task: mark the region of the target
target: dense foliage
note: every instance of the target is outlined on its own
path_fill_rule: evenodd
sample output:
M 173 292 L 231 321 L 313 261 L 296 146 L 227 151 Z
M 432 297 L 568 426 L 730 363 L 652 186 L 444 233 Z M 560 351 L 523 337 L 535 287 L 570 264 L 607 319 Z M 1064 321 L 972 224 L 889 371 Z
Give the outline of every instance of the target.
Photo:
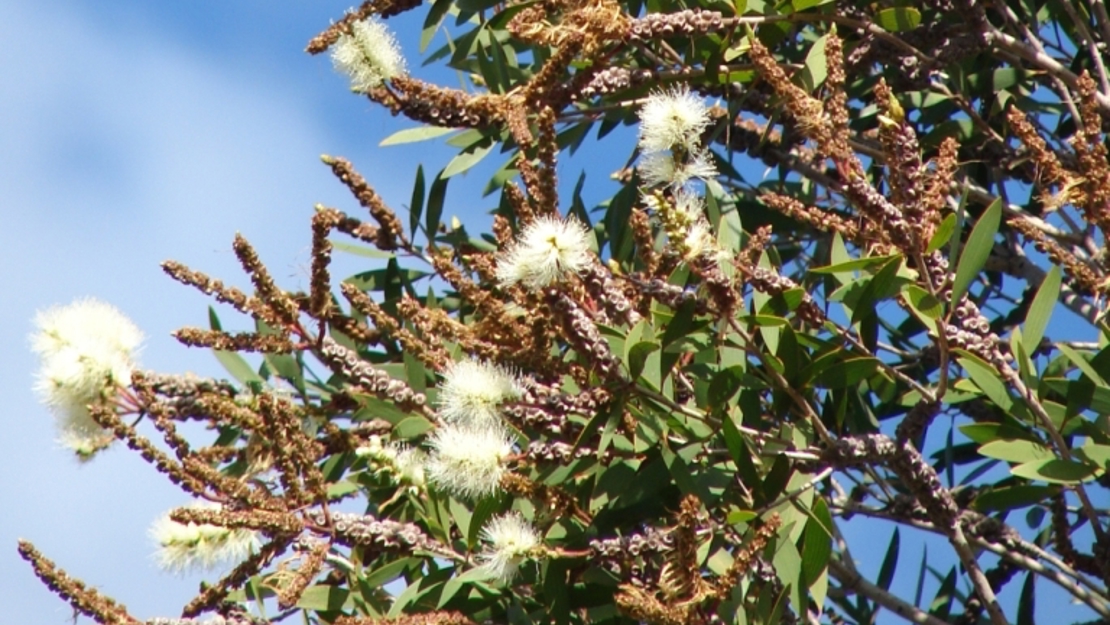
M 1083 604 L 1092 619 L 1110 619 L 1110 477 L 1110 327 L 1104 322 L 1110 192 L 1105 126 L 1110 119 L 1110 77 L 1104 64 L 1110 21 L 1103 1 L 928 2 L 542 0 L 505 4 L 487 0 L 369 0 L 310 41 L 308 53 L 329 53 L 360 95 L 421 124 L 386 141 L 446 140 L 461 151 L 433 177 L 418 170 L 406 220 L 387 206 L 350 162 L 324 158 L 369 218 L 321 206 L 312 217 L 312 279 L 309 293 L 283 291 L 244 238 L 233 246 L 255 289 L 245 294 L 175 262 L 165 271 L 256 321 L 256 333 L 226 333 L 212 311 L 209 329 L 183 328 L 181 342 L 215 351 L 234 381 L 207 380 L 135 370 L 127 364 L 135 330 L 96 303 L 53 311 L 40 318 L 41 392 L 60 417 L 64 440 L 86 458 L 118 439 L 203 504 L 176 509 L 157 531 L 169 569 L 233 559 L 234 569 L 201 591 L 174 624 L 214 611 L 216 623 L 265 623 L 293 616 L 307 623 L 874 623 L 881 613 L 920 623 L 1030 623 L 1041 590 Z M 886 543 L 893 527 L 939 534 L 952 549 L 919 568 L 942 581 L 936 597 L 906 597 L 890 590 L 896 567 L 912 567 L 895 531 L 876 577 L 862 575 L 852 554 L 876 548 L 851 544 L 839 530 L 861 522 Z M 599 152 L 620 191 L 596 205 L 556 184 L 558 158 L 624 125 L 637 125 L 637 153 Z M 505 159 L 487 186 L 501 198 L 490 234 L 441 221 L 450 178 L 495 157 Z M 470 77 L 465 91 L 413 78 L 390 35 L 388 17 L 422 9 L 427 63 L 443 63 Z M 137 623 L 123 607 L 68 576 L 26 542 L 19 548 L 41 578 L 79 611 L 103 623 Z M 333 283 L 328 263 L 334 250 L 366 256 L 374 268 Z M 182 421 L 207 423 L 212 436 L 191 442 L 177 432 Z M 1022 588 L 1006 606 L 997 597 L 1009 584 Z

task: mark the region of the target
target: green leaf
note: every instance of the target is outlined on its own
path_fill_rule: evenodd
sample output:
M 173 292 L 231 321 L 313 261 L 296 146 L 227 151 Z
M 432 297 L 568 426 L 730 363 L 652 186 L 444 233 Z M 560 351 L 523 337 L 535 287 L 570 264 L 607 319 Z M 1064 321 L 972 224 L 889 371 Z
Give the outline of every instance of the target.
M 1076 484 L 1095 478 L 1098 471 L 1095 467 L 1082 463 L 1055 458 L 1044 460 L 1037 460 L 1025 463 L 1012 467 L 1011 472 L 1015 475 L 1029 479 L 1061 484 Z
M 963 350 L 952 350 L 959 354 L 957 361 L 968 373 L 973 381 L 993 403 L 1005 411 L 1009 411 L 1013 405 L 1013 401 L 1005 384 L 995 369 L 985 361 L 975 355 Z
M 1042 339 L 1052 313 L 1057 303 L 1061 287 L 1062 274 L 1059 265 L 1053 265 L 1043 280 L 1027 312 L 1022 332 L 1023 341 L 1030 353 L 1036 350 Z
M 264 618 L 266 618 L 265 598 L 274 595 L 273 591 L 264 587 L 261 583 L 260 575 L 254 575 L 249 579 L 247 588 L 243 589 L 249 593 L 245 598 L 253 599 L 255 605 L 260 615 Z
M 334 249 L 350 254 L 363 257 L 375 259 L 386 259 L 394 257 L 394 253 L 380 250 L 372 247 L 353 244 L 341 241 L 333 241 L 332 245 Z
M 391 266 L 387 264 L 386 268 L 367 271 L 349 277 L 343 281 L 363 291 L 384 291 L 402 282 L 410 283 L 427 275 L 426 273 L 415 269 L 398 269 L 394 259 L 390 259 Z
M 815 382 L 818 386 L 826 388 L 845 388 L 856 385 L 860 381 L 873 375 L 878 368 L 880 360 L 869 356 L 846 359 L 824 370 L 816 377 Z
M 1110 386 L 1094 368 L 1085 356 L 1070 346 L 1064 343 L 1056 344 L 1057 349 L 1085 375 L 1099 387 L 1105 387 Z
M 265 353 L 262 358 L 271 371 L 276 373 L 283 379 L 288 382 L 297 390 L 302 392 L 305 388 L 305 384 L 302 366 L 294 356 L 289 354 Z M 261 321 L 256 319 L 256 331 L 262 335 L 274 335 L 278 332 Z
M 409 207 L 410 219 L 410 233 L 415 237 L 424 208 L 424 203 L 426 188 L 424 173 L 422 165 L 418 165 L 415 177 L 413 189 Z M 434 237 L 434 232 L 428 236 Z
M 422 29 L 419 49 L 420 53 L 424 53 L 446 15 L 454 6 L 453 0 L 435 0 L 425 19 Z
M 801 555 L 802 561 L 802 575 L 806 583 L 811 586 L 819 580 L 822 573 L 826 570 L 832 551 L 832 541 L 833 521 L 824 499 L 817 499 L 813 506 L 811 516 L 805 525 L 803 546 Z
M 639 378 L 643 374 L 650 355 L 660 349 L 659 344 L 653 341 L 641 341 L 632 346 L 628 350 L 628 356 L 627 363 L 631 378 L 635 380 Z
M 878 575 L 877 584 L 884 590 L 889 590 L 897 565 L 900 548 L 900 535 L 899 528 L 895 527 Z
M 430 189 L 426 208 L 425 223 L 425 228 L 426 234 L 430 240 L 434 239 L 438 231 L 442 214 L 448 182 L 450 179 L 441 172 L 433 181 Z
M 875 22 L 884 29 L 890 32 L 900 32 L 914 29 L 921 23 L 922 19 L 921 13 L 918 9 L 911 7 L 894 7 L 880 10 L 875 17 Z
M 801 578 L 802 572 L 802 562 L 801 557 L 794 543 L 789 540 L 779 540 L 772 561 L 774 570 L 784 587 L 784 592 L 789 592 L 790 600 L 793 605 L 805 605 L 804 589 L 808 587 Z
M 954 566 L 945 577 L 942 582 L 934 598 L 929 607 L 929 613 L 947 622 L 956 593 L 956 569 Z
M 927 543 L 923 547 L 915 593 L 913 605 L 921 605 L 923 594 L 925 578 L 925 574 L 928 568 L 927 551 Z
M 492 149 L 494 145 L 493 142 L 488 141 L 484 143 L 467 149 L 455 156 L 444 169 L 440 175 L 446 179 L 467 171 L 483 159 Z
M 1042 501 L 1058 490 L 1058 487 L 1026 484 L 992 489 L 984 491 L 975 498 L 972 505 L 975 510 L 987 514 L 998 512 L 1005 512 L 1033 505 Z
M 456 129 L 433 126 L 421 126 L 401 130 L 394 133 L 382 140 L 379 145 L 380 147 L 423 141 L 431 139 L 447 134 L 456 132 Z
M 898 255 L 892 255 L 888 256 L 875 256 L 850 260 L 822 267 L 811 268 L 809 273 L 826 274 L 835 274 L 870 269 L 874 267 L 884 266 L 892 260 L 899 257 Z
M 995 440 L 981 446 L 978 451 L 981 455 L 1014 463 L 1023 463 L 1054 458 L 1055 454 L 1048 447 L 1036 442 L 1025 440 Z
M 723 369 L 714 376 L 709 385 L 708 398 L 709 409 L 723 412 L 732 398 L 741 390 L 741 381 L 743 377 L 743 367 L 734 366 Z
M 355 422 L 366 421 L 374 419 L 381 419 L 395 425 L 399 423 L 410 414 L 398 408 L 391 402 L 383 400 L 375 396 L 353 393 L 352 395 L 362 407 L 352 415 L 351 420 Z
M 212 350 L 216 358 L 235 379 L 244 384 L 261 384 L 265 381 L 244 358 L 235 352 L 220 350 Z M 209 307 L 209 320 L 211 329 L 218 331 L 222 330 L 219 320 L 214 308 Z
M 1047 387 L 1065 397 L 1068 402 L 1068 410 L 1071 415 L 1080 410 L 1090 409 L 1100 414 L 1110 414 L 1110 388 L 1096 386 L 1088 380 L 1075 380 L 1071 381 L 1059 378 L 1046 378 L 1042 381 Z
M 867 317 L 875 315 L 877 304 L 889 298 L 900 292 L 900 283 L 905 280 L 898 275 L 903 261 L 899 255 L 889 261 L 869 280 L 856 301 L 852 303 L 853 309 L 851 323 L 855 325 Z
M 943 313 L 943 306 L 939 299 L 934 296 L 925 289 L 915 284 L 910 283 L 906 285 L 904 292 L 913 308 L 929 319 L 935 320 L 941 317 Z
M 359 489 L 359 485 L 355 482 L 346 479 L 341 481 L 330 484 L 327 488 L 327 498 L 332 499 L 339 498 L 356 491 Z
M 674 482 L 682 493 L 695 495 L 704 503 L 709 503 L 712 499 L 705 487 L 700 481 L 696 480 L 688 462 L 680 454 L 681 450 L 674 451 L 665 438 L 660 440 L 661 444 L 657 446 L 661 453 L 662 458 Z M 694 445 L 695 449 L 700 445 Z
M 1085 461 L 1090 464 L 1098 467 L 1104 471 L 1110 469 L 1110 445 L 1104 445 L 1088 441 L 1081 447 L 1073 451 L 1075 455 L 1080 459 Z
M 825 51 L 826 33 L 811 44 L 804 63 L 801 79 L 805 89 L 811 93 L 822 85 L 827 75 L 827 64 Z
M 408 566 L 419 567 L 422 562 L 419 558 L 401 558 L 401 559 L 388 563 L 372 571 L 366 575 L 363 581 L 366 585 L 372 588 L 379 588 L 399 577 Z
M 467 506 L 453 497 L 448 498 L 448 507 L 453 521 L 463 536 L 468 538 L 468 546 L 472 546 L 469 540 L 469 536 L 471 532 L 471 524 L 472 512 Z
M 834 0 L 792 0 L 791 5 L 795 13 L 796 12 L 800 12 L 832 2 Z M 737 15 L 742 15 L 744 11 L 741 9 L 737 11 Z
M 992 250 L 995 236 L 1001 223 L 1002 210 L 1001 199 L 996 199 L 983 213 L 973 228 L 962 250 L 958 263 L 953 283 L 951 303 L 956 307 L 967 292 L 973 280 L 977 278 Z
M 464 586 L 476 582 L 480 582 L 492 579 L 494 575 L 493 571 L 480 567 L 476 567 L 448 580 L 444 585 L 443 589 L 436 606 L 437 611 L 447 605 Z
M 485 497 L 476 502 L 470 521 L 470 526 L 469 531 L 466 535 L 468 545 L 472 548 L 479 546 L 479 538 L 482 530 L 486 525 L 489 520 L 499 509 L 501 505 L 497 497 Z
M 1020 439 L 1036 441 L 1034 437 L 1023 430 L 1010 424 L 988 423 L 972 423 L 959 426 L 959 430 L 974 443 L 985 444 L 1000 438 L 1011 439 Z
M 297 603 L 297 607 L 308 610 L 331 612 L 343 610 L 348 603 L 351 594 L 349 590 L 331 585 L 316 585 L 305 589 Z
M 955 213 L 951 213 L 943 220 L 934 233 L 926 249 L 926 255 L 932 254 L 948 243 L 956 229 L 957 217 Z
M 726 518 L 726 522 L 732 525 L 737 525 L 741 523 L 745 523 L 755 518 L 758 516 L 756 512 L 749 510 L 734 509 L 728 512 Z
M 401 440 L 405 440 L 419 437 L 434 428 L 434 424 L 427 419 L 421 416 L 409 416 L 398 423 L 393 430 L 393 436 Z
M 736 464 L 738 477 L 746 484 L 753 484 L 758 483 L 760 476 L 753 462 L 751 453 L 748 449 L 742 435 L 730 415 L 725 415 L 722 419 L 722 429 L 726 445 L 731 457 Z
M 1035 601 L 1036 594 L 1035 590 L 1036 574 L 1032 571 L 1028 571 L 1022 587 L 1018 603 L 1017 620 L 1016 625 L 1034 625 Z

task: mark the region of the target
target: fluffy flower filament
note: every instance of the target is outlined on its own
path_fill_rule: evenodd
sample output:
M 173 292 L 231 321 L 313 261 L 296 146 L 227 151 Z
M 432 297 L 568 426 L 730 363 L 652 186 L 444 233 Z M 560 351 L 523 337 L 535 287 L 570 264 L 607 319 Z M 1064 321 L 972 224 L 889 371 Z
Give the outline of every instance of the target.
M 405 73 L 405 62 L 395 37 L 383 23 L 372 16 L 366 19 L 352 23 L 348 32 L 341 35 L 332 48 L 331 58 L 336 69 L 346 74 L 350 77 L 353 90 L 363 92 L 380 86 L 387 80 Z
M 643 156 L 639 168 L 641 177 L 650 188 L 663 186 L 680 189 L 695 179 L 710 179 L 716 176 L 717 172 L 708 151 L 701 146 L 701 135 L 710 123 L 708 109 L 700 99 L 684 86 L 651 94 L 639 112 L 640 128 L 638 145 Z
M 133 322 L 112 306 L 94 299 L 84 299 L 66 306 L 56 307 L 40 312 L 35 319 L 36 332 L 31 335 L 32 350 L 40 356 L 40 367 L 37 373 L 35 388 L 41 400 L 55 415 L 60 432 L 60 442 L 83 457 L 91 456 L 110 437 L 90 416 L 88 406 L 113 389 L 129 384 L 135 365 L 135 355 L 143 340 L 143 334 Z
M 430 481 L 449 493 L 468 499 L 475 499 L 494 494 L 500 487 L 501 476 L 505 473 L 504 461 L 513 453 L 514 442 L 511 434 L 500 423 L 481 426 L 449 423 L 435 431 L 428 441 L 433 450 L 425 469 Z
M 150 536 L 158 546 L 155 556 L 161 569 L 175 573 L 182 573 L 192 570 L 211 570 L 219 565 L 244 559 L 259 547 L 260 541 L 256 532 L 244 529 L 231 529 L 210 524 L 182 523 L 174 521 L 167 512 L 153 524 L 150 530 Z
M 504 288 L 518 284 L 534 290 L 546 288 L 584 270 L 593 260 L 591 245 L 592 234 L 584 223 L 573 217 L 563 220 L 549 215 L 537 219 L 526 226 L 516 241 L 499 256 L 496 271 L 497 279 Z
M 447 422 L 482 425 L 498 422 L 500 418 L 500 407 L 505 402 L 517 400 L 522 396 L 523 390 L 519 381 L 508 369 L 492 364 L 469 359 L 452 363 L 446 370 L 439 388 L 439 413 Z
M 517 574 L 520 564 L 527 559 L 542 556 L 542 542 L 536 530 L 517 512 L 511 512 L 491 519 L 482 529 L 481 537 L 486 544 L 478 556 L 481 568 L 501 583 L 509 583 Z

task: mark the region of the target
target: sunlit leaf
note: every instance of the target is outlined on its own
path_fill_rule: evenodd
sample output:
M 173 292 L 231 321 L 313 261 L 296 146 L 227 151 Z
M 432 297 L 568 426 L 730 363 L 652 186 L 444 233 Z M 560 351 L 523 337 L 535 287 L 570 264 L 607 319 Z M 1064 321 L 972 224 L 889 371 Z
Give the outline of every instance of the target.
M 912 7 L 892 7 L 877 11 L 875 18 L 875 22 L 887 31 L 894 32 L 898 32 L 912 30 L 918 26 L 922 20 L 921 12 L 917 9 Z
M 1000 225 L 1002 212 L 1001 200 L 995 200 L 982 214 L 974 226 L 962 251 L 957 266 L 952 288 L 951 302 L 955 304 L 961 301 L 971 284 L 978 276 L 990 255 L 994 244 L 994 239 Z
M 379 146 L 390 146 L 423 141 L 439 137 L 457 131 L 454 129 L 435 126 L 423 126 L 419 127 L 404 129 L 396 132 L 387 137 L 380 142 Z

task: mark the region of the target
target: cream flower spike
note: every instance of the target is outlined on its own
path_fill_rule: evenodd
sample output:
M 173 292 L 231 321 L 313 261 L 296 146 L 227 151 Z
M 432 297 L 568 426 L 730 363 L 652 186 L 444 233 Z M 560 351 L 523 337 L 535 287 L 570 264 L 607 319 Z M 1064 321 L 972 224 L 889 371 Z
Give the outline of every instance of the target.
M 392 479 L 399 483 L 412 487 L 414 493 L 418 492 L 426 486 L 425 466 L 427 462 L 426 454 L 422 451 L 397 442 L 384 442 L 380 436 L 373 435 L 369 437 L 368 444 L 355 449 L 356 456 L 367 459 L 375 469 L 375 473 L 384 473 L 390 475 Z
M 86 405 L 93 403 L 110 387 L 128 385 L 135 366 L 135 355 L 143 340 L 143 334 L 133 322 L 112 306 L 94 299 L 83 299 L 66 306 L 54 307 L 38 313 L 34 321 L 37 330 L 30 337 L 32 350 L 40 356 L 40 367 L 36 375 L 35 389 L 41 400 L 55 415 L 60 432 L 60 442 L 81 455 L 90 456 L 107 434 L 90 416 Z
M 405 62 L 395 37 L 383 23 L 371 16 L 366 19 L 352 23 L 348 32 L 341 35 L 332 48 L 331 58 L 336 69 L 350 76 L 353 91 L 363 92 L 381 86 L 385 81 L 405 73 Z
M 523 392 L 521 384 L 509 370 L 496 365 L 471 359 L 453 362 L 444 372 L 442 381 L 439 386 L 439 410 L 442 417 L 449 422 L 472 423 L 477 425 L 497 422 L 500 417 L 500 407 L 503 403 L 520 399 Z
M 477 557 L 482 563 L 480 567 L 501 583 L 509 583 L 515 577 L 521 563 L 525 560 L 536 556 L 541 543 L 540 537 L 534 528 L 517 512 L 511 512 L 491 519 L 481 530 L 481 538 L 488 543 Z
M 236 563 L 249 555 L 261 545 L 257 532 L 244 529 L 231 529 L 210 524 L 182 523 L 172 520 L 169 511 L 154 523 L 150 530 L 150 536 L 158 546 L 155 556 L 161 569 L 174 573 L 211 570 L 222 564 Z M 195 504 L 189 507 L 202 508 L 216 508 L 208 504 Z
M 551 216 L 543 216 L 527 225 L 513 244 L 499 256 L 496 271 L 497 279 L 503 287 L 519 284 L 531 289 L 542 289 L 564 280 L 568 275 L 582 272 L 593 260 L 591 246 L 592 232 L 574 216 L 564 220 Z
M 668 151 L 678 147 L 685 151 L 694 151 L 701 141 L 701 133 L 710 125 L 709 111 L 702 99 L 690 92 L 687 86 L 683 86 L 653 93 L 648 97 L 639 114 L 640 120 L 639 147 L 644 152 Z
M 513 452 L 513 437 L 501 424 L 485 426 L 449 424 L 437 429 L 428 442 L 433 450 L 425 470 L 428 480 L 450 493 L 468 499 L 477 499 L 497 492 L 505 470 L 503 463 Z
M 688 153 L 684 162 L 678 163 L 670 152 L 655 152 L 642 155 L 637 171 L 648 187 L 663 187 L 682 188 L 689 182 L 696 179 L 707 180 L 714 178 L 719 174 L 706 149 Z

